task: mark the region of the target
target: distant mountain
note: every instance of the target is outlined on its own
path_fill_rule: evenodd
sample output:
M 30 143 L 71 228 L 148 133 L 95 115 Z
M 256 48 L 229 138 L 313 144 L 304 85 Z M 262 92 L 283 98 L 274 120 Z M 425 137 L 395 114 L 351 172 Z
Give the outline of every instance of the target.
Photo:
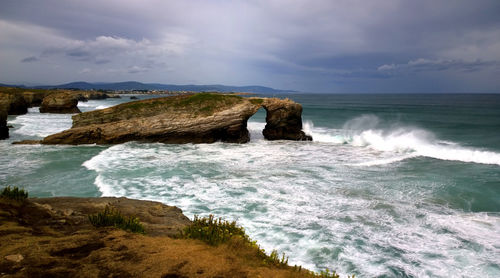
M 27 86 L 21 85 L 12 85 L 0 83 L 0 87 L 15 87 L 24 88 Z
M 216 84 L 214 85 L 177 85 L 169 84 L 147 83 L 142 83 L 134 81 L 126 81 L 128 82 L 106 83 L 73 82 L 65 84 L 50 86 L 36 86 L 36 88 L 48 89 L 57 88 L 65 89 L 96 90 L 158 90 L 181 91 L 208 91 L 231 92 L 242 92 L 265 93 L 295 92 L 288 90 L 280 90 L 268 87 L 260 86 L 229 86 Z

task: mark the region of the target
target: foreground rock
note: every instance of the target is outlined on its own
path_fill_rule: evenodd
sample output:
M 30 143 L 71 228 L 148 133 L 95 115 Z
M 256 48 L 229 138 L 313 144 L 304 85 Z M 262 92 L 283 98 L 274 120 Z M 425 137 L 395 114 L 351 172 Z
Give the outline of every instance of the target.
M 182 95 L 124 103 L 110 108 L 83 113 L 73 116 L 73 125 L 71 129 L 47 137 L 42 140 L 41 144 L 115 144 L 132 141 L 172 143 L 212 143 L 218 141 L 234 143 L 244 143 L 250 140 L 246 121 L 262 107 L 268 110 L 268 118 L 272 120 L 266 126 L 266 132 L 271 140 L 285 139 L 290 140 L 311 140 L 301 130 L 302 126 L 301 117 L 301 106 L 290 100 L 251 98 L 243 98 L 238 96 L 204 93 L 190 95 Z
M 5 139 L 9 137 L 9 129 L 7 125 L 7 112 L 4 110 L 0 110 L 0 140 Z
M 263 263 L 262 258 L 255 254 L 255 248 L 250 248 L 236 239 L 228 243 L 214 247 L 197 240 L 177 238 L 178 230 L 191 223 L 181 212 L 180 209 L 155 202 L 133 200 L 124 198 L 61 198 L 31 199 L 22 203 L 0 197 L 0 272 L 2 277 L 223 277 L 314 277 L 309 272 L 288 266 L 278 266 Z M 136 215 L 147 230 L 145 235 L 135 234 L 112 228 L 95 228 L 89 222 L 87 215 L 101 211 L 107 205 L 119 210 L 126 216 Z
M 40 109 L 40 113 L 80 113 L 81 111 L 77 108 L 78 103 L 78 99 L 77 99 L 76 95 L 70 92 L 57 92 L 48 95 L 44 98 L 41 104 Z

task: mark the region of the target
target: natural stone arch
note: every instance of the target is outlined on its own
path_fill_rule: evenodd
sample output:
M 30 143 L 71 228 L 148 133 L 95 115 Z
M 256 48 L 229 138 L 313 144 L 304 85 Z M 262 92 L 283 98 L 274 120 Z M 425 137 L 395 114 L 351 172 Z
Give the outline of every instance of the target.
M 200 94 L 186 95 L 129 102 L 105 109 L 77 114 L 72 117 L 73 125 L 71 129 L 46 137 L 39 143 L 46 144 L 117 144 L 132 141 L 169 143 L 179 144 L 184 143 L 212 143 L 218 141 L 233 143 L 245 143 L 250 140 L 247 125 L 247 120 L 261 108 L 266 109 L 266 125 L 263 131 L 264 138 L 268 140 L 312 140 L 311 136 L 306 135 L 302 130 L 302 106 L 288 99 L 268 98 L 244 98 L 232 95 L 202 93 Z

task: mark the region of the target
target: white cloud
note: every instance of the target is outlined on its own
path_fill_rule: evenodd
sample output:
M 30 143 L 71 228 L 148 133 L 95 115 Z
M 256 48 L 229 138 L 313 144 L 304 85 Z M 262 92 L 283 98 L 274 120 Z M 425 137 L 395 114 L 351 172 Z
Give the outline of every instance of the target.
M 394 63 L 392 64 L 385 64 L 381 66 L 380 66 L 376 69 L 379 71 L 386 71 L 393 70 L 397 68 L 397 67 Z

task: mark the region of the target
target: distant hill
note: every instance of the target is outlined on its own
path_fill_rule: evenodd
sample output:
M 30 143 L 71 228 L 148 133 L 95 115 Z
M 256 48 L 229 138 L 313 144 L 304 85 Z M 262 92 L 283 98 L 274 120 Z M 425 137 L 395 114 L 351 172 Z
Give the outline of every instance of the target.
M 13 85 L 0 83 L 0 87 L 15 87 L 24 88 L 27 86 L 21 85 Z
M 34 88 L 48 89 L 59 88 L 63 89 L 98 90 L 158 90 L 181 91 L 208 91 L 231 92 L 241 92 L 264 93 L 294 92 L 289 90 L 280 90 L 268 87 L 260 86 L 229 86 L 216 84 L 214 85 L 177 85 L 169 84 L 147 83 L 143 83 L 132 81 L 126 81 L 128 82 L 106 83 L 73 82 L 65 84 L 49 86 L 37 86 Z

